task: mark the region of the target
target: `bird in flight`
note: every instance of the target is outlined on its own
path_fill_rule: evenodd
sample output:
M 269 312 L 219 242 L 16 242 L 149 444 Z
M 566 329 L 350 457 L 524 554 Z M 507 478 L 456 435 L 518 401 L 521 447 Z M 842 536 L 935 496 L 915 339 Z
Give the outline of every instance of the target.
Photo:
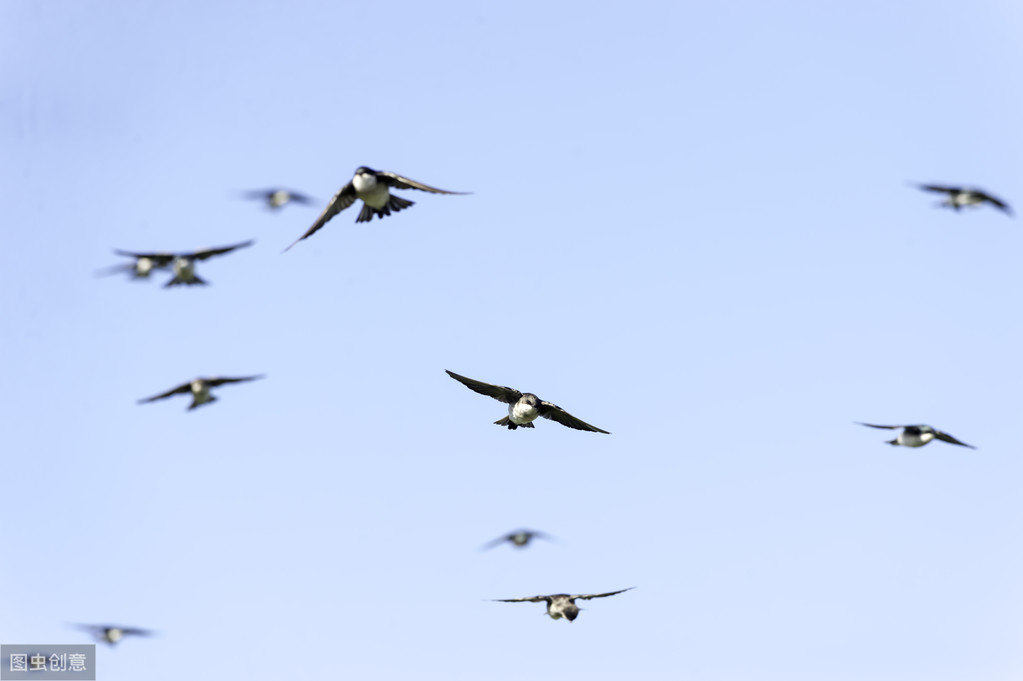
M 124 636 L 137 636 L 144 637 L 151 636 L 153 632 L 149 630 L 144 629 L 111 625 L 79 624 L 75 624 L 77 628 L 88 631 L 98 640 L 107 643 L 112 646 L 119 642 Z
M 558 594 L 511 599 L 493 599 L 498 602 L 547 602 L 547 614 L 553 619 L 564 618 L 571 622 L 577 617 L 580 609 L 574 602 L 579 599 L 587 600 L 611 596 L 630 590 L 634 587 L 611 592 L 597 594 L 579 595 Z
M 882 425 L 859 422 L 855 422 L 861 425 L 881 429 L 902 429 L 901 433 L 894 439 L 886 442 L 891 445 L 913 447 L 921 447 L 936 439 L 953 444 L 973 449 L 977 447 L 960 441 L 949 434 L 939 431 L 928 425 Z
M 551 539 L 551 537 L 542 532 L 522 529 L 524 530 L 518 530 L 497 538 L 484 545 L 480 550 L 489 550 L 505 542 L 509 542 L 516 547 L 521 548 L 525 547 L 535 538 Z
M 274 210 L 279 209 L 289 203 L 296 203 L 306 205 L 312 204 L 313 200 L 309 197 L 300 193 L 280 188 L 269 188 L 271 189 L 255 190 L 244 192 L 243 197 L 252 200 L 262 200 L 266 205 L 266 207 Z
M 263 375 L 231 378 L 227 377 L 211 378 L 197 378 L 157 395 L 139 400 L 139 404 L 147 403 L 167 398 L 177 394 L 191 393 L 193 397 L 192 404 L 188 407 L 189 411 L 199 406 L 216 401 L 216 397 L 211 394 L 210 389 L 224 384 L 250 381 L 260 379 Z
M 165 269 L 171 265 L 175 257 L 173 253 L 166 252 L 141 254 L 115 250 L 116 254 L 135 258 L 134 263 L 122 263 L 97 272 L 98 277 L 124 272 L 128 273 L 130 278 L 135 280 L 148 279 L 154 270 Z
M 979 189 L 974 188 L 936 185 L 918 184 L 918 188 L 925 191 L 944 193 L 947 197 L 937 205 L 951 208 L 958 211 L 965 206 L 978 206 L 987 202 L 1010 216 L 1014 215 L 1011 208 L 1003 201 Z
M 250 246 L 255 242 L 251 240 L 229 246 L 216 248 L 209 248 L 191 252 L 179 253 L 160 252 L 156 253 L 143 253 L 115 250 L 118 255 L 136 258 L 136 270 L 142 262 L 149 263 L 149 269 L 170 265 L 173 269 L 174 277 L 164 285 L 165 288 L 180 285 L 207 285 L 207 282 L 195 274 L 195 263 L 216 256 L 225 254 L 238 249 Z
M 368 222 L 375 216 L 382 218 L 413 205 L 413 201 L 407 200 L 391 193 L 391 189 L 413 189 L 440 194 L 459 195 L 467 192 L 456 192 L 439 189 L 388 171 L 378 171 L 362 166 L 356 169 L 354 177 L 337 192 L 311 227 L 298 239 L 284 250 L 288 250 L 300 241 L 309 237 L 321 228 L 337 214 L 350 206 L 358 199 L 363 200 L 363 206 L 356 222 Z
M 490 384 L 468 378 L 447 370 L 447 374 L 473 391 L 493 398 L 509 405 L 508 411 L 509 415 L 495 422 L 496 425 L 507 426 L 511 431 L 519 427 L 533 428 L 533 422 L 540 416 L 577 430 L 609 434 L 609 432 L 591 425 L 573 416 L 557 405 L 540 399 L 534 394 L 521 392 L 512 388 Z

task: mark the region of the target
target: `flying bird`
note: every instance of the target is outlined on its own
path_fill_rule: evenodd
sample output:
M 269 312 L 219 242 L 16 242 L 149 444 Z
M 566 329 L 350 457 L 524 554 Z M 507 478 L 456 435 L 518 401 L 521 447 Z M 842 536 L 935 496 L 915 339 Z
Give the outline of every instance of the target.
M 369 222 L 375 215 L 381 218 L 402 210 L 415 203 L 392 194 L 390 189 L 413 189 L 440 194 L 458 195 L 467 193 L 443 190 L 415 181 L 392 172 L 376 170 L 363 166 L 356 169 L 353 178 L 337 192 L 311 227 L 298 239 L 284 250 L 288 250 L 300 241 L 306 239 L 321 228 L 337 214 L 350 206 L 358 199 L 363 200 L 363 206 L 356 222 Z
M 939 431 L 928 425 L 882 425 L 859 422 L 855 422 L 861 425 L 881 429 L 903 429 L 901 433 L 894 439 L 886 442 L 891 445 L 913 447 L 921 447 L 936 439 L 953 444 L 973 449 L 977 447 L 960 441 L 949 434 Z
M 170 266 L 176 256 L 172 253 L 166 252 L 142 254 L 115 250 L 115 254 L 131 257 L 136 260 L 132 263 L 122 263 L 97 272 L 98 277 L 125 272 L 133 279 L 148 279 L 153 270 L 164 269 Z
M 312 204 L 313 200 L 309 197 L 300 193 L 280 188 L 270 188 L 272 189 L 256 190 L 244 192 L 243 197 L 252 200 L 260 200 L 264 202 L 267 208 L 276 210 L 291 202 L 307 205 Z
M 508 542 L 519 548 L 525 547 L 535 538 L 551 539 L 551 537 L 542 532 L 522 529 L 524 530 L 518 530 L 497 538 L 484 545 L 480 550 L 489 550 L 503 543 Z
M 188 409 L 189 411 L 199 406 L 216 401 L 218 399 L 210 393 L 210 389 L 224 384 L 250 381 L 263 378 L 263 374 L 254 376 L 231 378 L 226 377 L 214 378 L 197 378 L 157 395 L 139 400 L 139 404 L 147 403 L 167 398 L 177 394 L 191 393 L 194 398 Z
M 151 636 L 153 632 L 149 630 L 144 629 L 111 625 L 81 624 L 74 624 L 78 628 L 90 632 L 98 640 L 107 643 L 112 646 L 116 644 L 125 636 L 135 636 L 146 637 Z
M 446 370 L 448 375 L 477 393 L 491 397 L 501 402 L 509 404 L 508 416 L 494 422 L 497 425 L 506 426 L 511 430 L 521 427 L 526 428 L 533 428 L 533 421 L 540 416 L 574 429 L 607 434 L 611 433 L 589 424 L 573 416 L 560 407 L 552 403 L 540 400 L 535 394 L 521 392 L 512 388 L 490 384 L 468 378 Z
M 172 264 L 174 276 L 164 287 L 172 287 L 178 285 L 205 285 L 209 284 L 195 274 L 195 263 L 216 256 L 225 254 L 241 248 L 247 247 L 253 244 L 253 240 L 224 247 L 204 249 L 192 252 L 175 254 Z
M 634 587 L 621 590 L 599 594 L 577 595 L 559 594 L 512 599 L 493 599 L 498 602 L 546 602 L 548 615 L 555 620 L 563 617 L 571 622 L 578 616 L 580 609 L 574 602 L 578 599 L 587 600 L 611 596 L 630 590 Z
M 937 205 L 948 207 L 958 211 L 965 206 L 978 206 L 986 202 L 991 204 L 1008 215 L 1013 216 L 1011 208 L 1003 201 L 979 189 L 973 188 L 935 185 L 917 184 L 921 190 L 942 193 L 946 194 L 946 198 Z

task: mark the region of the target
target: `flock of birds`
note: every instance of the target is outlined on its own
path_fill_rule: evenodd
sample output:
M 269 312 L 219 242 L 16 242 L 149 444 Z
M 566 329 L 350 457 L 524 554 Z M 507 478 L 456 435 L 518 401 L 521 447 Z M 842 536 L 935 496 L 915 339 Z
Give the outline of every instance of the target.
M 414 202 L 392 194 L 393 189 L 413 189 L 436 194 L 454 195 L 466 193 L 439 189 L 392 172 L 358 167 L 352 179 L 336 193 L 310 228 L 286 248 L 285 252 L 321 229 L 336 215 L 360 200 L 363 205 L 355 222 L 370 222 L 374 216 L 382 218 L 410 207 Z M 508 405 L 508 415 L 493 423 L 511 430 L 534 427 L 533 422 L 542 417 L 572 429 L 605 434 L 610 432 L 585 422 L 553 403 L 541 399 L 534 394 L 469 378 L 447 370 L 448 375 L 471 390 Z M 102 270 L 101 274 L 126 273 L 133 279 L 147 279 L 154 271 L 171 269 L 172 277 L 164 287 L 208 285 L 195 271 L 196 263 L 252 245 L 253 240 L 232 245 L 180 253 L 113 251 L 134 261 Z M 920 190 L 944 194 L 940 206 L 959 211 L 966 207 L 977 207 L 986 203 L 1012 217 L 1012 210 L 1006 202 L 982 190 L 970 187 L 929 184 L 916 184 Z M 192 394 L 189 410 L 216 401 L 210 390 L 225 384 L 248 382 L 264 377 L 255 375 L 240 377 L 196 378 L 157 395 L 139 400 L 139 404 L 148 403 L 180 394 Z M 902 431 L 887 443 L 895 446 L 922 447 L 935 440 L 970 448 L 977 448 L 926 424 L 888 425 L 856 422 L 871 428 Z M 499 602 L 544 602 L 550 618 L 574 621 L 580 610 L 575 601 L 614 596 L 636 587 L 595 594 L 555 594 L 495 600 Z M 308 196 L 282 187 L 243 193 L 244 198 L 263 201 L 269 209 L 277 210 L 291 203 L 310 205 L 315 201 Z M 76 624 L 100 641 L 113 645 L 126 636 L 150 636 L 151 630 L 113 625 Z M 486 543 L 482 549 L 491 549 L 504 543 L 523 549 L 535 538 L 552 539 L 548 534 L 534 530 L 520 529 Z

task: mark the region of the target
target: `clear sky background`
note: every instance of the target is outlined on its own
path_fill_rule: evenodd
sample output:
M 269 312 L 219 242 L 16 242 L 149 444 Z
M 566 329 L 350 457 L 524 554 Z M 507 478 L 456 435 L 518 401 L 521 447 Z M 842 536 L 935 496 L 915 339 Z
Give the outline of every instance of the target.
M 238 679 L 693 679 L 701 681 L 1016 681 L 1023 676 L 1023 563 L 1020 436 L 1022 223 L 988 207 L 953 214 L 908 182 L 977 184 L 1023 209 L 1023 6 L 1018 2 L 455 3 L 6 1 L 0 4 L 0 131 L 6 231 L 0 266 L 3 467 L 0 471 L 0 642 L 88 643 L 68 622 L 122 623 L 160 632 L 98 651 L 103 681 Z M 399 192 L 417 205 L 387 219 L 354 225 L 360 203 L 283 255 L 360 164 L 472 196 Z M 145 283 L 93 274 L 122 260 L 111 249 L 180 251 L 253 239 L 255 246 L 198 265 L 210 287 L 163 289 L 164 273 Z M 538 394 L 613 435 L 577 432 L 548 421 L 513 432 L 493 426 L 506 407 L 450 380 L 444 370 Z M 140 406 L 135 402 L 197 376 L 264 374 L 266 380 L 218 389 L 219 402 L 186 414 L 187 396 Z M 545 619 L 542 604 L 489 603 L 490 599 L 638 588 L 590 603 L 575 623 Z M 890 434 L 853 423 L 930 423 L 977 447 L 890 448 Z M 319 200 L 273 213 L 237 193 L 280 184 Z M 523 525 L 551 533 L 559 541 L 479 552 L 486 541 Z

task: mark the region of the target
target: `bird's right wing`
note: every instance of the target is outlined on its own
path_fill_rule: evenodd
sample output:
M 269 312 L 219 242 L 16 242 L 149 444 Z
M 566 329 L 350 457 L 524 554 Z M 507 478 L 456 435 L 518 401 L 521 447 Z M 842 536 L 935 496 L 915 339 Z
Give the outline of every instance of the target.
M 580 595 L 575 595 L 571 596 L 571 600 L 580 599 L 587 600 L 595 598 L 605 597 L 618 594 L 632 589 L 636 587 L 632 587 L 616 591 L 598 594 Z
M 300 241 L 306 239 L 320 229 L 331 219 L 337 214 L 352 205 L 355 201 L 357 197 L 353 183 L 349 182 L 340 189 L 334 196 L 312 226 L 300 237 L 285 249 L 285 251 L 289 250 Z
M 189 382 L 183 384 L 168 391 L 151 397 L 138 400 L 139 404 L 151 402 L 170 397 L 172 395 L 191 392 L 191 383 Z
M 451 377 L 477 393 L 489 396 L 501 402 L 509 404 L 515 404 L 522 396 L 522 392 L 508 387 L 495 385 L 479 381 L 462 376 L 448 370 L 445 372 Z
M 547 596 L 536 596 L 532 597 L 511 599 L 491 599 L 497 602 L 543 602 L 547 600 Z

